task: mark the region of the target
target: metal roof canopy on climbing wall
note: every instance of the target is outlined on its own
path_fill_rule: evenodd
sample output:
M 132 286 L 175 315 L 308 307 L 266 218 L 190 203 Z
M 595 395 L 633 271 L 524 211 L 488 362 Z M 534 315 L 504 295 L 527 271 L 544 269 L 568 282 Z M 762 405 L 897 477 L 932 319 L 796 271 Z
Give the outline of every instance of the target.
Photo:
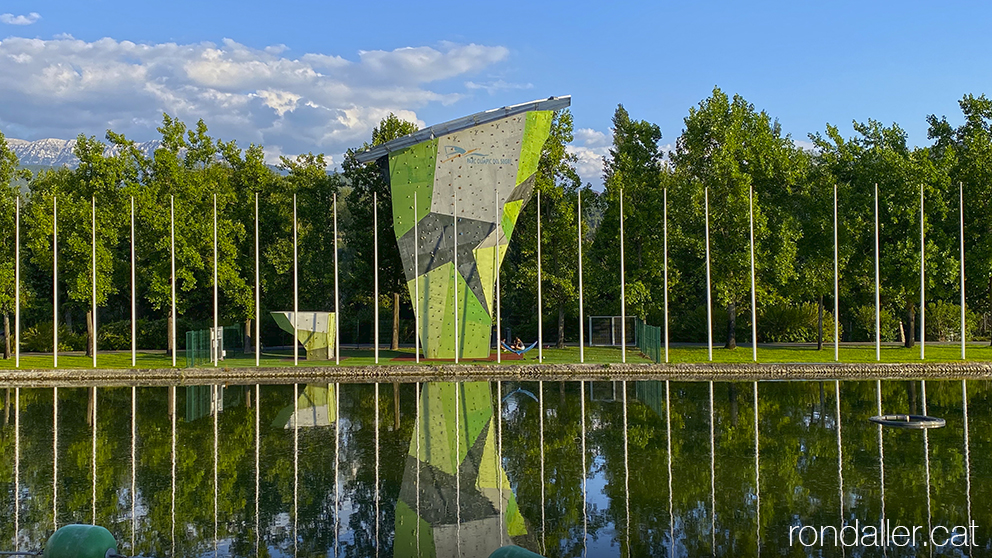
M 528 102 L 485 111 L 477 113 L 425 128 L 413 133 L 390 141 L 356 155 L 356 160 L 361 163 L 374 161 L 390 153 L 416 144 L 421 142 L 468 128 L 528 111 L 556 111 L 570 106 L 571 96 L 567 95 Z

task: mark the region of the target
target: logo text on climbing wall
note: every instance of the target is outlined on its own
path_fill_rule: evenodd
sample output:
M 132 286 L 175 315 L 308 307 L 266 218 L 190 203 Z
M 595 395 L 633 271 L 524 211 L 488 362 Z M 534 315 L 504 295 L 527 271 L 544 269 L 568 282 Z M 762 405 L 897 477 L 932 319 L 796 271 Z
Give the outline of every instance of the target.
M 462 157 L 467 164 L 476 165 L 510 165 L 514 162 L 509 158 L 503 158 L 493 157 L 488 154 L 480 153 L 478 148 L 471 149 L 467 150 L 458 146 L 446 145 L 443 148 L 443 153 L 445 158 L 441 160 L 442 164 Z

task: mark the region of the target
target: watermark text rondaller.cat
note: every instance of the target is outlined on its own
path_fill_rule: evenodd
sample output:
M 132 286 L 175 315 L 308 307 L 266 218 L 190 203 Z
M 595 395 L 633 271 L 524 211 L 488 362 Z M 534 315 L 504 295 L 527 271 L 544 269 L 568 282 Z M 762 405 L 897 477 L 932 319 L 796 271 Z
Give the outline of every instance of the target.
M 978 545 L 976 538 L 979 528 L 976 524 L 951 526 L 939 525 L 924 526 L 918 525 L 903 525 L 887 519 L 879 524 L 863 524 L 858 520 L 840 527 L 832 525 L 817 526 L 811 525 L 794 525 L 789 528 L 789 546 L 815 547 L 836 546 L 849 547 L 923 547 L 938 546 L 965 547 Z

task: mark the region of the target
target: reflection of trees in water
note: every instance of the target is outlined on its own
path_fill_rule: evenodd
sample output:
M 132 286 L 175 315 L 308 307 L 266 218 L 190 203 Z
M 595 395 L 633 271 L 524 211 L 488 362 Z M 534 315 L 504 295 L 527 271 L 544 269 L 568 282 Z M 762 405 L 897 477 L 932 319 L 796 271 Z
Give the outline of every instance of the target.
M 625 485 L 622 396 L 612 401 L 586 400 L 589 474 L 601 477 L 608 506 L 588 507 L 591 537 L 615 554 L 669 555 L 664 383 L 628 382 L 629 497 Z M 764 382 L 759 391 L 762 547 L 765 552 L 788 544 L 788 527 L 795 523 L 837 525 L 839 516 L 834 384 Z M 513 541 L 539 551 L 541 506 L 545 505 L 547 556 L 581 556 L 583 523 L 579 385 L 545 382 L 545 500 L 541 503 L 538 403 L 518 393 L 503 404 L 503 461 L 529 534 Z M 755 547 L 754 438 L 752 385 L 715 383 L 716 540 L 722 555 L 753 555 Z M 676 555 L 710 555 L 709 386 L 673 381 L 671 408 Z M 256 400 L 229 386 L 218 421 L 218 536 L 234 555 L 254 555 L 255 427 Z M 171 428 L 166 387 L 137 388 L 137 485 L 139 497 L 136 551 L 161 557 L 171 551 Z M 348 555 L 374 556 L 375 484 L 373 385 L 347 385 L 341 391 L 341 500 L 352 509 L 341 540 Z M 186 391 L 180 387 L 177 402 L 177 556 L 200 555 L 213 549 L 213 415 L 186 421 Z M 260 521 L 263 546 L 293 552 L 293 431 L 272 424 L 292 400 L 292 385 L 261 387 Z M 26 548 L 39 548 L 52 526 L 52 389 L 20 389 L 20 502 L 18 516 Z M 840 382 L 846 523 L 877 523 L 881 510 L 876 429 L 866 419 L 875 413 L 875 382 Z M 97 520 L 123 541 L 130 541 L 130 388 L 99 388 L 97 434 Z M 927 381 L 928 412 L 947 419 L 947 427 L 929 432 L 933 524 L 963 524 L 968 520 L 960 382 Z M 334 425 L 299 429 L 297 527 L 298 553 L 325 554 L 334 544 Z M 59 523 L 91 521 L 91 427 L 87 424 L 90 390 L 64 387 L 59 390 Z M 416 398 L 413 384 L 401 386 L 401 428 L 395 430 L 391 389 L 380 391 L 380 556 L 394 555 L 396 515 L 414 428 Z M 906 523 L 927 524 L 924 450 L 920 432 L 884 431 L 886 516 Z M 980 503 L 992 500 L 992 434 L 992 383 L 969 381 L 972 519 L 979 525 L 992 524 L 992 511 Z M 10 549 L 13 536 L 13 416 L 0 430 L 0 535 Z M 882 382 L 884 412 L 904 412 L 912 407 L 911 383 Z M 524 389 L 538 394 L 537 382 L 525 382 Z M 507 382 L 502 393 L 511 393 L 519 384 Z M 632 529 L 625 525 L 628 504 Z

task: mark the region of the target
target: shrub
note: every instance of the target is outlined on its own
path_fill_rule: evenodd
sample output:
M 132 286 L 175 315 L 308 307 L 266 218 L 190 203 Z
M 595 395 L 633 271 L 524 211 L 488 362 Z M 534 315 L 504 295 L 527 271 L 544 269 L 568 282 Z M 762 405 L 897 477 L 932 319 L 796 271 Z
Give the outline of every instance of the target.
M 852 312 L 852 341 L 875 341 L 875 305 L 866 305 L 855 308 Z M 880 310 L 881 336 L 881 341 L 899 341 L 899 321 L 886 307 Z
M 926 324 L 927 340 L 936 341 L 951 341 L 960 340 L 960 305 L 947 303 L 943 301 L 939 301 L 927 305 L 926 314 Z M 979 319 L 977 315 L 970 310 L 966 309 L 966 334 L 968 339 L 975 339 L 978 329 Z
M 24 330 L 21 335 L 22 347 L 29 352 L 52 352 L 54 339 L 52 322 L 46 321 Z M 65 325 L 59 324 L 59 351 L 86 351 L 86 333 L 74 333 Z
M 759 306 L 760 315 L 758 320 L 759 340 L 763 342 L 816 342 L 818 334 L 818 305 L 813 303 L 790 304 L 783 302 L 762 307 Z M 834 338 L 834 319 L 832 313 L 825 311 L 823 321 L 824 342 L 832 342 Z

